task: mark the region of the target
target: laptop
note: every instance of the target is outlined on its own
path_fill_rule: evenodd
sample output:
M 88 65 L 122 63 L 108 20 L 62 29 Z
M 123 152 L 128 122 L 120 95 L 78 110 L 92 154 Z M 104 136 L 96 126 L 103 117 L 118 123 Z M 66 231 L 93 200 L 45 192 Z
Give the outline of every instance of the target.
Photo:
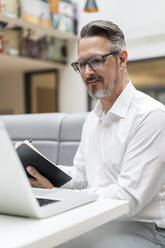
M 43 218 L 58 214 L 65 211 L 88 203 L 93 201 L 97 198 L 94 194 L 83 191 L 65 189 L 61 188 L 50 189 L 32 188 L 30 184 L 27 176 L 24 170 L 20 160 L 15 150 L 3 123 L 0 122 L 0 213 L 7 214 L 22 216 L 37 218 Z

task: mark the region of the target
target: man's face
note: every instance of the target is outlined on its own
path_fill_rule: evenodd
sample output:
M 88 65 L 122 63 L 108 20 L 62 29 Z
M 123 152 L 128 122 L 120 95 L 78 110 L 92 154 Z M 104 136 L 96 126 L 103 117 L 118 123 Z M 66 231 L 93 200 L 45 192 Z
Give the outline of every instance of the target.
M 105 57 L 105 60 L 104 65 L 99 68 L 95 70 L 94 70 L 87 64 L 84 71 L 81 75 L 82 79 L 88 90 L 90 95 L 93 97 L 97 99 L 101 99 L 106 98 L 112 95 L 114 92 L 117 86 L 119 79 L 119 70 L 117 55 L 116 56 L 112 55 Z M 107 54 L 107 53 L 111 52 L 111 44 L 110 42 L 107 38 L 99 36 L 95 36 L 93 37 L 86 37 L 81 39 L 79 43 L 78 50 L 78 61 L 81 61 L 86 60 L 94 56 L 103 55 Z

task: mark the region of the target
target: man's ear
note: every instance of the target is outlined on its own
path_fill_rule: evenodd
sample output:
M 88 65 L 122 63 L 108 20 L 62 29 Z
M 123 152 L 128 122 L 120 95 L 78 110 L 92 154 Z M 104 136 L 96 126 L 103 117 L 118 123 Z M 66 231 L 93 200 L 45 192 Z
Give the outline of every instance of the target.
M 126 65 L 127 63 L 128 55 L 127 50 L 121 50 L 119 54 L 120 64 L 120 66 L 121 70 L 125 70 Z

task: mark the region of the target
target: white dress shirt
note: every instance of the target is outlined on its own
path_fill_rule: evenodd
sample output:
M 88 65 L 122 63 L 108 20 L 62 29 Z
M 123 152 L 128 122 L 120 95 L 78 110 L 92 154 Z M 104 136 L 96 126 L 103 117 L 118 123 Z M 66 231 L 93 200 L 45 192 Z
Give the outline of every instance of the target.
M 95 108 L 88 116 L 83 128 L 82 137 L 79 147 L 74 159 L 74 167 L 64 166 L 60 166 L 63 170 L 72 176 L 72 180 L 63 186 L 75 189 L 81 189 L 86 188 L 95 192 L 98 197 L 129 200 L 130 211 L 127 219 L 143 221 L 153 221 L 163 227 L 165 224 L 165 190 L 163 187 L 165 180 L 165 107 L 160 103 L 149 96 L 135 89 L 130 81 L 117 99 L 111 108 L 106 114 L 103 112 L 101 103 L 99 100 Z

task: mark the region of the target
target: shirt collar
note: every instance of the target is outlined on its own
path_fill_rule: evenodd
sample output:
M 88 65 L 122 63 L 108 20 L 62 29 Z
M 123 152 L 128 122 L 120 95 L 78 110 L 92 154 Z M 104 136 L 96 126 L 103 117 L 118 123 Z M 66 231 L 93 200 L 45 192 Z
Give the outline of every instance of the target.
M 105 114 L 102 108 L 102 105 L 100 99 L 97 103 L 94 109 L 94 113 L 101 119 L 102 119 L 104 115 L 109 116 L 112 114 L 118 116 L 122 118 L 125 118 L 129 107 L 131 103 L 135 93 L 135 88 L 131 82 L 130 80 L 122 92 L 116 100 L 115 102 L 109 111 Z

